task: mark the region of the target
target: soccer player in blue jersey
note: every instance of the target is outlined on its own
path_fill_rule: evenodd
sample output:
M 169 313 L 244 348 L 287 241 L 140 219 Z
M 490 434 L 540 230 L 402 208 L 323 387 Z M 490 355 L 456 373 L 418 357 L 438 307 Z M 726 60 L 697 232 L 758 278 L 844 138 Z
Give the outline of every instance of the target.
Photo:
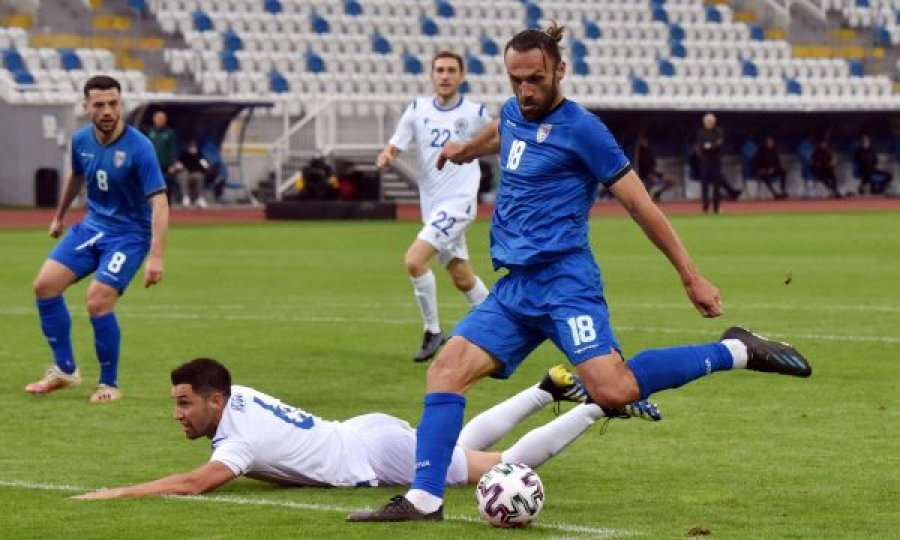
M 55 363 L 40 380 L 26 386 L 25 391 L 34 394 L 45 394 L 79 385 L 81 379 L 77 369 L 71 342 L 71 319 L 63 295 L 69 286 L 94 272 L 94 278 L 87 290 L 86 306 L 94 332 L 96 353 L 100 364 L 99 384 L 90 397 L 92 404 L 120 399 L 117 381 L 121 334 L 114 310 L 116 303 L 146 258 L 143 283 L 147 288 L 163 279 L 163 254 L 168 223 L 168 207 L 165 184 L 152 144 L 141 132 L 125 124 L 122 117 L 123 107 L 120 83 L 109 76 L 94 76 L 84 86 L 84 111 L 91 123 L 73 134 L 71 154 L 72 171 L 66 183 L 55 215 L 49 227 L 49 236 L 57 239 L 63 232 L 65 214 L 82 187 L 87 186 L 87 213 L 83 221 L 73 226 L 51 252 L 39 271 L 33 285 L 42 329 L 54 356 Z
M 506 268 L 509 272 L 496 282 L 488 298 L 457 325 L 450 339 L 428 371 L 424 408 L 417 431 L 416 474 L 409 492 L 374 511 L 351 514 L 349 521 L 403 521 L 443 519 L 444 484 L 449 462 L 462 425 L 466 391 L 482 377 L 508 378 L 529 353 L 548 338 L 565 353 L 581 378 L 595 406 L 583 409 L 586 415 L 614 414 L 617 409 L 664 389 L 675 388 L 712 372 L 741 368 L 806 377 L 812 373 L 808 362 L 791 346 L 765 339 L 737 326 L 726 330 L 719 342 L 642 351 L 625 363 L 610 324 L 600 271 L 591 251 L 588 235 L 589 212 L 600 183 L 606 185 L 650 239 L 665 254 L 678 273 L 689 299 L 704 317 L 716 317 L 723 313 L 718 289 L 702 276 L 663 213 L 653 202 L 617 143 L 599 118 L 564 97 L 559 86 L 566 69 L 558 47 L 564 29 L 555 25 L 546 30 L 528 29 L 518 34 L 505 45 L 505 64 L 515 97 L 503 105 L 498 121 L 469 143 L 445 145 L 437 167 L 447 160 L 457 163 L 499 151 L 502 174 L 491 230 L 491 253 L 495 268 Z

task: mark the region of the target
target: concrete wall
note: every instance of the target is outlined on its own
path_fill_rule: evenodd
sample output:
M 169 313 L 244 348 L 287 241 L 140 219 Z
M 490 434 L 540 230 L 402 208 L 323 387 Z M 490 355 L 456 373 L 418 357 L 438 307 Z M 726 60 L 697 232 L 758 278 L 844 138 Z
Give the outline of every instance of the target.
M 71 105 L 13 105 L 0 101 L 0 205 L 35 206 L 34 173 L 39 168 L 46 167 L 59 169 L 61 182 L 68 169 L 66 161 L 69 139 L 74 129 L 75 121 Z

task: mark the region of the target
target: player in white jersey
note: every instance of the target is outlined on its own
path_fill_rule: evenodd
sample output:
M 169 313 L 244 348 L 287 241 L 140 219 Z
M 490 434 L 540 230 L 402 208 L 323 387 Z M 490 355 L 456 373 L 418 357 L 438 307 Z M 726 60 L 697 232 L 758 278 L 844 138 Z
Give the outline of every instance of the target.
M 465 233 L 477 215 L 477 195 L 481 172 L 478 162 L 451 165 L 439 170 L 435 166 L 437 157 L 447 142 L 465 142 L 481 131 L 492 119 L 483 105 L 469 101 L 459 93 L 465 77 L 463 58 L 450 51 L 440 51 L 432 59 L 431 79 L 436 95 L 416 99 L 408 106 L 387 146 L 377 157 L 376 164 L 380 169 L 389 166 L 401 151 L 405 151 L 411 143 L 415 143 L 419 168 L 419 187 L 421 211 L 424 227 L 406 252 L 405 262 L 423 320 L 425 332 L 420 350 L 413 358 L 418 362 L 426 361 L 434 355 L 445 339 L 439 321 L 435 277 L 428 266 L 436 254 L 440 264 L 446 268 L 456 288 L 463 293 L 472 307 L 477 306 L 488 296 L 488 290 L 470 266 Z
M 415 432 L 407 422 L 386 414 L 374 413 L 355 417 L 343 422 L 325 420 L 251 388 L 232 384 L 229 371 L 214 359 L 198 358 L 177 367 L 171 374 L 174 416 L 189 439 L 207 437 L 212 440 L 213 454 L 207 463 L 188 473 L 176 474 L 146 483 L 83 494 L 75 498 L 99 499 L 169 494 L 189 495 L 208 492 L 242 475 L 283 485 L 305 486 L 361 487 L 409 484 L 414 476 Z M 474 418 L 462 431 L 447 476 L 447 484 L 475 484 L 483 473 L 499 462 L 521 462 L 535 468 L 571 443 L 595 422 L 597 405 L 584 402 L 585 394 L 579 382 L 563 366 L 555 366 L 540 383 L 530 387 Z M 483 451 L 507 434 L 515 425 L 553 402 L 562 400 L 582 403 L 543 426 L 530 432 L 504 453 Z M 625 408 L 629 415 L 655 421 L 661 418 L 656 405 L 640 402 Z

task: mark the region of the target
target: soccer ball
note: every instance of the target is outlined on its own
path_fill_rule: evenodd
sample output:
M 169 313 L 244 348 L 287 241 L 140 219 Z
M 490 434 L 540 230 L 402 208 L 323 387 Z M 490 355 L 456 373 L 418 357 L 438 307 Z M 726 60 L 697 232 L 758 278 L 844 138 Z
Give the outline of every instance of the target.
M 522 527 L 531 522 L 542 509 L 545 497 L 542 483 L 538 475 L 529 467 L 521 463 L 508 464 L 502 463 L 493 467 L 483 475 L 477 485 L 475 496 L 477 505 L 482 516 L 493 526 L 507 528 Z

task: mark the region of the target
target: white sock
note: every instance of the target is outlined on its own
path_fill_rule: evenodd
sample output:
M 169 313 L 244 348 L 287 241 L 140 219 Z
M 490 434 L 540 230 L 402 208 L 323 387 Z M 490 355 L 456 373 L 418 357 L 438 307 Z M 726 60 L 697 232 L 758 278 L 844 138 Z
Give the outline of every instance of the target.
M 415 297 L 418 304 L 423 321 L 425 330 L 432 333 L 436 333 L 440 332 L 440 327 L 437 306 L 437 300 L 436 281 L 433 273 L 430 269 L 424 274 L 416 278 L 411 278 Z
M 748 361 L 748 353 L 746 345 L 738 339 L 725 339 L 720 342 L 729 349 L 733 360 L 733 369 L 745 369 Z
M 471 307 L 475 307 L 481 304 L 487 297 L 489 293 L 489 290 L 478 276 L 475 276 L 475 285 L 470 290 L 463 292 Z
M 437 511 L 443 503 L 442 499 L 423 490 L 419 489 L 410 489 L 405 496 L 419 511 L 427 514 Z
M 604 411 L 597 405 L 592 403 L 579 405 L 545 425 L 528 432 L 511 447 L 501 454 L 501 461 L 505 463 L 523 463 L 533 468 L 538 467 L 572 443 L 599 419 L 605 416 Z
M 553 401 L 552 396 L 547 392 L 535 385 L 524 390 L 504 401 L 479 414 L 465 425 L 460 434 L 457 444 L 463 448 L 474 450 L 486 450 L 508 433 L 513 427 L 529 416 L 535 413 Z

